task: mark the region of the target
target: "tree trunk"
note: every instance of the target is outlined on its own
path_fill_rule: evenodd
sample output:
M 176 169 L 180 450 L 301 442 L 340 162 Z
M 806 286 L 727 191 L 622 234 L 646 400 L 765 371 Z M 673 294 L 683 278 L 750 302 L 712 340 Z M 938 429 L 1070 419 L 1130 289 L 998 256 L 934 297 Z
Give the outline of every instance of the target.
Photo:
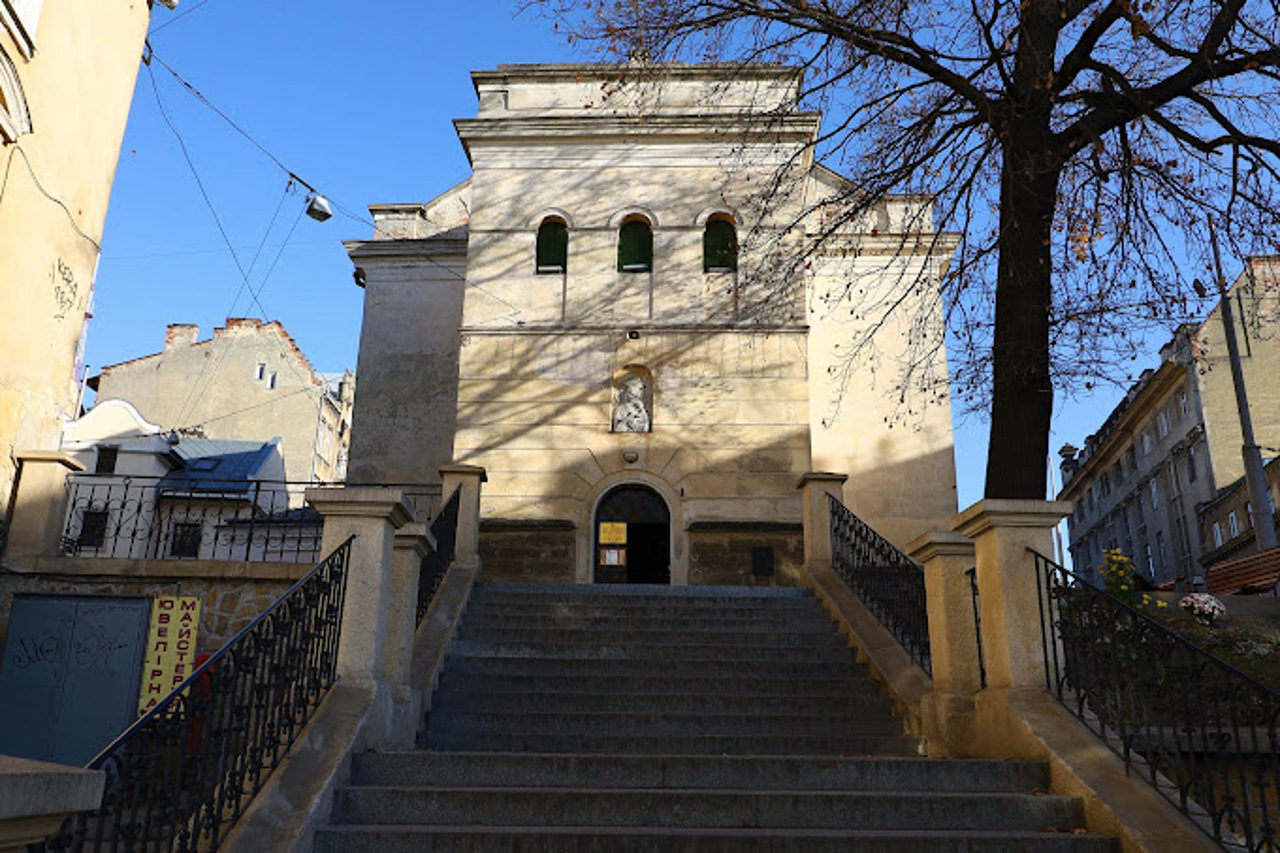
M 1053 399 L 1050 375 L 1049 314 L 1052 270 L 1051 255 L 1052 222 L 1060 171 L 1014 145 L 1005 148 L 1001 193 L 1000 227 L 993 350 L 993 385 L 990 434 L 984 497 L 989 498 L 1046 498 L 1047 459 Z

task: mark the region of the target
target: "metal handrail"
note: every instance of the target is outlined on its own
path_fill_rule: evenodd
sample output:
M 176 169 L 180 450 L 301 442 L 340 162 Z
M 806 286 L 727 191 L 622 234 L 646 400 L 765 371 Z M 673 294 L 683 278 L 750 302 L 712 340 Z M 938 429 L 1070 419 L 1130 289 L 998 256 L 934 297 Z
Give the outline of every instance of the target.
M 453 492 L 429 527 L 436 546 L 431 553 L 423 557 L 420 565 L 416 619 L 419 624 L 425 616 L 444 576 L 454 559 L 456 548 L 456 537 L 461 491 L 461 486 Z
M 93 851 L 214 851 L 287 752 L 334 682 L 352 536 L 191 674 L 177 688 L 106 747 L 87 767 L 105 771 L 106 781 L 102 804 L 94 811 L 74 816 L 45 844 L 48 850 L 80 852 Z
M 1049 692 L 1121 757 L 1129 771 L 1139 775 L 1226 850 L 1280 851 L 1277 792 L 1280 788 L 1280 696 L 1278 692 L 1039 553 L 1032 551 L 1040 603 L 1046 682 Z
M 923 568 L 912 560 L 845 507 L 835 496 L 829 495 L 833 568 L 926 673 L 931 674 L 931 659 Z

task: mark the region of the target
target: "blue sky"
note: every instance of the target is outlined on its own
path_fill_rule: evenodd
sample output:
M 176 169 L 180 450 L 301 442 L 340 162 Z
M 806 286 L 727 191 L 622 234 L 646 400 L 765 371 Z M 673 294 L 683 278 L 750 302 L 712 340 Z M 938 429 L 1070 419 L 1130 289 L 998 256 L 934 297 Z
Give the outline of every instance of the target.
M 302 216 L 304 191 L 287 192 L 288 176 L 270 157 L 182 87 L 164 66 L 170 67 L 291 171 L 353 214 L 366 218 L 368 204 L 428 200 L 468 175 L 467 163 L 450 121 L 474 115 L 476 103 L 468 72 L 504 63 L 585 61 L 592 58 L 565 44 L 547 21 L 527 13 L 516 17 L 512 0 L 472 0 L 466 4 L 396 0 L 358 5 L 334 0 L 276 3 L 247 0 L 183 0 L 176 11 L 154 6 L 150 42 L 159 61 L 141 68 L 108 213 L 86 354 L 90 370 L 160 350 L 167 323 L 199 323 L 203 339 L 228 316 L 256 316 L 280 320 L 320 371 L 355 369 L 363 293 L 355 284 L 341 240 L 369 237 L 371 227 L 338 211 L 324 224 Z M 1112 409 L 1121 392 L 1108 388 L 1083 401 L 1060 401 L 1051 447 L 1081 442 Z M 980 498 L 985 465 L 987 424 L 972 419 L 957 425 L 959 504 L 963 507 Z

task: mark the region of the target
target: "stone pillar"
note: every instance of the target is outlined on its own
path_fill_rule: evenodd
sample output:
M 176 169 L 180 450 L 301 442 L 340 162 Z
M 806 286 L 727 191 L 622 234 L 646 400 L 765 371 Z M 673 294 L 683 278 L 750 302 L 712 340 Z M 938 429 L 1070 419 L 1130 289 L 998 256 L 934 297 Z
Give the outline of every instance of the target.
M 480 565 L 478 551 L 481 484 L 488 480 L 484 467 L 469 465 L 451 465 L 440 468 L 442 484 L 441 501 L 446 503 L 456 489 L 461 488 L 456 530 L 454 564 L 469 567 Z
M 974 713 L 973 695 L 982 689 L 971 586 L 967 571 L 975 566 L 975 545 L 970 539 L 951 531 L 930 531 L 908 545 L 908 554 L 923 565 L 930 639 L 933 691 L 923 698 L 921 712 L 925 737 L 930 755 L 943 756 L 962 750 L 971 737 Z
M 411 686 L 414 643 L 417 626 L 417 606 L 421 559 L 433 551 L 434 543 L 425 524 L 411 523 L 398 529 L 394 535 L 390 598 L 382 679 L 392 688 L 392 714 L 391 745 L 407 748 L 413 747 L 420 713 L 422 696 L 416 695 Z
M 953 518 L 952 529 L 974 541 L 980 599 L 980 613 L 988 687 L 993 689 L 1044 688 L 1044 642 L 1040 619 L 1040 608 L 1033 558 L 1028 548 L 1047 554 L 1052 554 L 1052 531 L 1055 525 L 1071 511 L 1071 503 L 1032 500 L 997 499 L 980 501 Z
M 11 526 L 5 555 L 10 558 L 28 558 L 61 555 L 61 540 L 66 522 L 70 492 L 67 481 L 68 473 L 84 471 L 84 466 L 70 455 L 59 451 L 20 451 L 16 455 L 20 464 Z
M 368 486 L 335 486 L 306 489 L 306 500 L 325 518 L 321 552 L 326 556 L 350 536 L 355 535 L 349 563 L 337 664 L 339 678 L 349 685 L 372 688 L 386 684 L 387 652 L 392 631 L 393 558 L 395 531 L 411 521 L 414 512 L 399 489 Z
M 829 495 L 841 499 L 844 482 L 848 479 L 847 475 L 827 472 L 808 472 L 801 477 L 798 486 L 802 493 L 802 500 L 804 556 L 806 565 L 830 564 L 832 558 Z

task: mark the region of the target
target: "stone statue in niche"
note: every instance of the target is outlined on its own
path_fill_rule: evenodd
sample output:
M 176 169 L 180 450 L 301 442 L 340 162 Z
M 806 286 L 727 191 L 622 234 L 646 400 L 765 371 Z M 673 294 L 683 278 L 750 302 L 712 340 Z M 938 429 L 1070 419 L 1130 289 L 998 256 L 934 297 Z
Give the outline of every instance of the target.
M 651 417 L 648 384 L 644 376 L 638 373 L 628 373 L 620 382 L 615 390 L 615 396 L 612 423 L 613 432 L 634 433 L 646 433 L 651 431 Z

